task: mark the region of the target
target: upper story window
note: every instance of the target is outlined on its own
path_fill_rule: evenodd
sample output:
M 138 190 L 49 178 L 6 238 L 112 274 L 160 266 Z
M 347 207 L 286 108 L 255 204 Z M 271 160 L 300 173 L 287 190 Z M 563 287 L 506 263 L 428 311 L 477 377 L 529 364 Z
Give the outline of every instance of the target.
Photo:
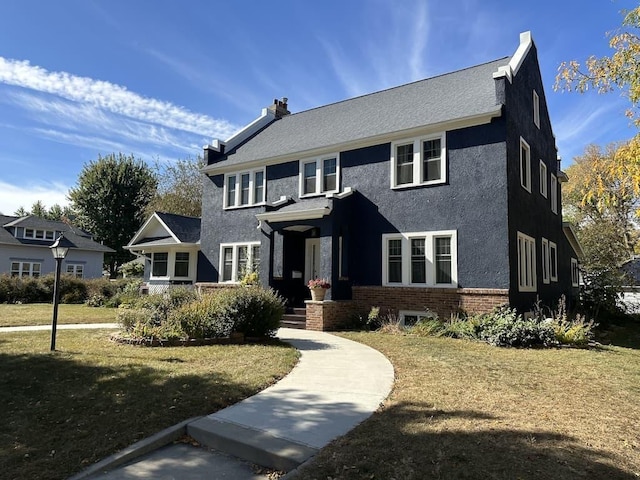
M 263 204 L 265 201 L 265 173 L 264 169 L 251 171 L 226 174 L 224 185 L 224 208 L 235 208 L 247 206 Z
M 37 229 L 25 228 L 23 232 L 23 238 L 28 239 L 50 240 L 54 240 L 55 232 L 53 231 L 45 230 L 41 229 Z
M 530 150 L 530 146 L 521 136 L 520 141 L 520 176 L 521 186 L 530 193 L 531 191 L 531 169 Z
M 558 280 L 558 270 L 557 251 L 557 247 L 555 243 L 549 241 L 549 267 L 550 279 L 554 282 Z
M 545 163 L 541 160 L 540 161 L 540 193 L 543 197 L 547 198 L 548 179 L 547 178 L 547 167 Z
M 457 231 L 437 231 L 435 232 L 421 232 L 390 234 L 383 235 L 383 284 L 387 286 L 420 286 L 453 287 L 457 286 Z
M 300 197 L 309 196 L 339 191 L 339 154 L 319 158 L 300 161 Z
M 391 184 L 392 188 L 446 183 L 446 156 L 445 133 L 436 135 L 393 142 L 391 156 Z
M 554 214 L 558 214 L 558 191 L 557 178 L 554 174 L 550 174 L 550 188 L 551 206 L 551 210 Z
M 536 127 L 540 128 L 540 118 L 539 101 L 539 97 L 536 91 L 534 89 L 533 92 L 533 120 Z
M 220 251 L 220 281 L 223 282 L 235 283 L 240 281 L 246 274 L 259 271 L 260 257 L 260 242 L 247 242 L 249 243 L 221 244 Z
M 535 239 L 519 232 L 517 234 L 518 279 L 519 291 L 528 291 L 535 292 L 537 287 L 536 276 L 536 260 Z
M 542 238 L 541 245 L 542 243 L 542 260 L 543 282 L 544 284 L 548 284 L 550 281 L 550 276 L 549 271 L 550 265 L 549 246 L 549 242 L 546 238 Z

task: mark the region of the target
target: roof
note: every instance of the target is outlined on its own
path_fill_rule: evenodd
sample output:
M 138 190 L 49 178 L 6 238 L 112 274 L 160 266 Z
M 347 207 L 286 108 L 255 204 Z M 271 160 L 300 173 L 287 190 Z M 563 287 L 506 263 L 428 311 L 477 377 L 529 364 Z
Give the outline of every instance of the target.
M 82 230 L 64 222 L 50 220 L 30 215 L 24 217 L 20 217 L 0 215 L 0 244 L 22 246 L 28 246 L 49 247 L 53 242 L 52 240 L 16 238 L 11 231 L 12 227 L 20 227 L 52 231 L 63 232 L 66 239 L 72 244 L 72 248 L 89 251 L 97 251 L 106 253 L 113 252 L 114 250 L 93 240 L 90 234 Z
M 406 132 L 422 127 L 492 114 L 497 115 L 501 106 L 497 101 L 494 73 L 508 62 L 509 56 L 465 69 L 309 110 L 285 116 L 271 123 L 247 141 L 229 152 L 226 159 L 209 166 L 203 170 L 220 169 L 241 164 L 346 144 L 384 135 Z
M 126 247 L 155 246 L 186 244 L 198 244 L 200 241 L 200 231 L 201 219 L 198 217 L 193 217 L 161 212 L 155 212 L 136 233 Z
M 621 265 L 620 270 L 624 273 L 629 285 L 640 285 L 640 258 L 634 258 Z

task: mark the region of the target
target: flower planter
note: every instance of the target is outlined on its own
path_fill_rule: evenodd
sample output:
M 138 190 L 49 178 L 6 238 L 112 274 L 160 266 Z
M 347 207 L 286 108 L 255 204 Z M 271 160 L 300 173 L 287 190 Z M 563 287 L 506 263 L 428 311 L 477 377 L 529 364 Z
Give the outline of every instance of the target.
M 311 297 L 313 301 L 323 301 L 325 297 L 327 289 L 323 288 L 319 287 L 321 288 L 310 288 L 311 293 Z

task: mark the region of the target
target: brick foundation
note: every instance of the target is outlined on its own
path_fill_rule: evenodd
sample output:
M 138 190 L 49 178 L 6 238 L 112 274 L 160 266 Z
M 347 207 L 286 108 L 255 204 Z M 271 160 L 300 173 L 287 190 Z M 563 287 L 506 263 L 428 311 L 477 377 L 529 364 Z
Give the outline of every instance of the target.
M 306 307 L 306 330 L 327 331 L 338 330 L 345 327 L 348 323 L 351 315 L 354 310 L 354 306 L 353 302 L 348 300 L 344 301 L 315 301 L 310 300 L 305 301 Z

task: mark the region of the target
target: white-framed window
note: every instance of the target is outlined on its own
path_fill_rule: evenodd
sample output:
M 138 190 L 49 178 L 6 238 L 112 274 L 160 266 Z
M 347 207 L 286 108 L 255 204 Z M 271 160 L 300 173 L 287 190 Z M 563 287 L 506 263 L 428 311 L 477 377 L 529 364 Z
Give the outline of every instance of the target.
M 543 197 L 547 198 L 548 194 L 548 186 L 547 171 L 547 167 L 545 163 L 541 160 L 540 161 L 540 193 Z
M 16 262 L 11 262 L 11 276 L 24 277 L 39 277 L 41 273 L 41 263 L 37 262 L 25 262 L 20 261 Z
M 168 252 L 154 252 L 152 255 L 152 269 L 151 276 L 156 277 L 166 277 L 168 274 Z
M 550 192 L 551 210 L 554 214 L 558 214 L 558 204 L 557 200 L 558 196 L 558 192 L 557 177 L 552 173 L 550 176 Z
M 55 232 L 54 231 L 39 229 L 25 228 L 23 232 L 23 238 L 27 239 L 50 240 L 54 239 Z
M 578 260 L 575 258 L 571 258 L 571 270 L 572 286 L 574 287 L 578 287 L 579 285 L 579 269 Z
M 536 91 L 534 89 L 533 92 L 533 120 L 536 127 L 540 128 L 540 118 L 539 101 L 539 97 Z
M 517 245 L 518 267 L 518 281 L 519 291 L 530 291 L 535 292 L 537 287 L 536 276 L 536 254 L 535 239 L 517 231 Z
M 418 286 L 441 287 L 457 287 L 457 230 L 421 232 L 389 234 L 382 235 L 383 265 L 383 286 Z
M 432 319 L 438 317 L 433 312 L 423 311 L 416 311 L 400 310 L 398 313 L 399 320 L 401 325 L 406 326 L 412 326 L 422 320 Z
M 528 143 L 520 136 L 520 176 L 521 186 L 530 193 L 531 191 L 531 168 L 530 151 L 530 147 Z
M 550 278 L 552 282 L 557 282 L 558 278 L 558 270 L 557 249 L 557 245 L 553 242 L 549 242 L 549 268 Z
M 175 252 L 174 273 L 174 277 L 189 277 L 190 253 L 188 252 Z
M 265 181 L 265 170 L 263 169 L 225 174 L 224 187 L 224 209 L 243 207 L 257 205 L 265 204 L 265 192 L 266 188 Z
M 260 257 L 260 242 L 249 242 L 247 243 L 228 243 L 220 245 L 220 282 L 229 283 L 238 283 L 247 273 L 259 271 Z
M 311 159 L 300 160 L 300 164 L 299 183 L 300 197 L 316 195 L 339 191 L 339 176 L 340 172 L 339 165 L 339 154 L 333 154 L 325 156 Z
M 73 276 L 77 278 L 83 278 L 84 276 L 84 265 L 80 264 L 67 264 L 66 267 L 66 273 Z
M 546 238 L 542 238 L 541 242 L 542 248 L 542 253 L 541 257 L 542 259 L 542 263 L 543 283 L 546 284 L 550 283 L 550 262 L 549 247 L 549 243 Z
M 396 188 L 446 183 L 446 136 L 444 132 L 439 134 L 392 142 L 391 147 L 391 187 Z

